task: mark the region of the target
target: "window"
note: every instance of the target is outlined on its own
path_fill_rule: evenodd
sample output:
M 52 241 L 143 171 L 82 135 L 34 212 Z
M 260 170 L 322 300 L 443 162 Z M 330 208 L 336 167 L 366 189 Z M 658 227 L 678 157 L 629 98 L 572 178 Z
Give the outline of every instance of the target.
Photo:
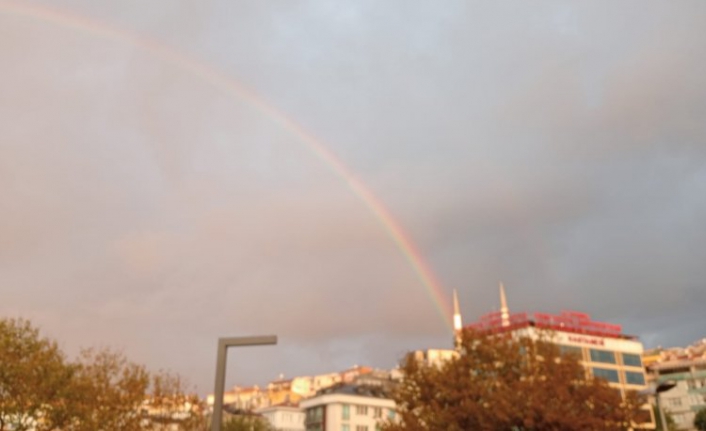
M 356 431 L 368 431 L 368 426 L 361 425 L 357 425 L 356 427 Z
M 388 419 L 392 420 L 394 419 L 396 414 L 394 410 L 390 409 L 388 411 Z
M 316 422 L 320 422 L 322 418 L 323 414 L 323 407 L 314 407 L 316 408 L 311 408 L 306 411 L 306 422 L 309 423 Z
M 617 370 L 612 369 L 598 368 L 592 368 L 593 376 L 597 378 L 602 378 L 610 382 L 619 383 L 619 378 Z
M 356 406 L 356 414 L 359 415 L 367 415 L 367 410 L 368 410 L 367 406 L 362 406 L 358 405 L 360 406 Z
M 381 418 L 382 416 L 382 408 L 378 407 L 374 407 L 373 410 L 373 417 L 376 418 Z
M 341 429 L 341 431 L 350 431 L 350 427 L 349 424 L 342 424 Z
M 680 398 L 674 397 L 676 398 L 669 398 L 668 397 L 667 402 L 670 407 L 680 407 L 682 406 L 682 402 L 681 398 Z
M 623 353 L 622 356 L 624 365 L 629 366 L 642 367 L 642 364 L 641 359 L 639 355 L 633 354 Z
M 350 419 L 350 405 L 346 404 L 343 404 L 342 407 L 342 418 L 343 420 L 347 420 Z
M 581 360 L 582 352 L 582 348 L 575 346 L 560 345 L 559 347 L 561 356 L 562 355 L 571 355 L 569 354 L 577 355 Z
M 641 372 L 633 372 L 627 371 L 625 372 L 626 382 L 627 384 L 638 385 L 645 385 L 645 381 L 644 374 Z
M 616 362 L 615 356 L 614 352 L 594 349 L 590 349 L 590 357 L 591 361 L 596 362 L 608 363 L 615 364 Z

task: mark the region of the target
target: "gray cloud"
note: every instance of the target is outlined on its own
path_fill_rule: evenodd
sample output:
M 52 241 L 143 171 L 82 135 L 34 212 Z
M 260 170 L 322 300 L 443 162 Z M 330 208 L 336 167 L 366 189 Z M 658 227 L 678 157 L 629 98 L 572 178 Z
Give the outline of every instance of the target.
M 313 133 L 365 181 L 408 231 L 445 286 L 459 288 L 467 320 L 497 307 L 496 281 L 505 281 L 513 310 L 546 311 L 574 308 L 620 324 L 650 345 L 689 343 L 706 322 L 694 305 L 704 302 L 705 136 L 705 10 L 701 3 L 637 3 L 568 5 L 562 2 L 433 6 L 360 2 L 346 8 L 304 3 L 295 4 L 208 2 L 196 11 L 183 2 L 88 2 L 75 0 L 62 3 L 67 9 L 162 41 L 227 72 Z M 154 368 L 172 368 L 189 376 L 203 392 L 210 388 L 214 339 L 225 334 L 278 333 L 282 344 L 264 353 L 248 350 L 231 363 L 232 382 L 250 383 L 284 374 L 324 372 L 364 362 L 389 367 L 409 348 L 449 346 L 449 335 L 435 305 L 409 265 L 367 207 L 296 136 L 248 102 L 138 45 L 4 11 L 0 6 L 0 254 L 1 314 L 30 317 L 74 353 L 80 346 L 109 343 Z

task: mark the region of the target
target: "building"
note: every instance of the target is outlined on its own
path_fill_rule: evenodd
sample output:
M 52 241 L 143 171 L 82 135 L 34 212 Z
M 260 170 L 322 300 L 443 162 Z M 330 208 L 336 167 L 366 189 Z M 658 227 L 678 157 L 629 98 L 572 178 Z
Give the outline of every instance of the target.
M 706 340 L 702 340 L 684 349 L 677 348 L 671 349 L 655 349 L 659 352 L 651 351 L 646 354 L 653 359 L 650 364 L 646 366 L 649 381 L 657 385 L 667 381 L 677 382 L 675 387 L 660 394 L 660 402 L 663 410 L 671 415 L 680 430 L 697 430 L 693 425 L 694 418 L 697 412 L 706 407 Z
M 284 404 L 275 405 L 256 410 L 255 412 L 263 416 L 276 431 L 305 431 L 305 412 L 297 404 L 287 403 L 282 403 Z
M 445 362 L 454 358 L 458 357 L 458 351 L 454 349 L 428 349 L 424 350 L 418 350 L 413 353 L 414 357 L 417 361 L 426 365 L 438 367 Z
M 320 391 L 314 397 L 301 401 L 300 406 L 305 412 L 305 426 L 307 431 L 377 431 L 384 420 L 395 418 L 395 402 L 388 398 L 387 392 L 383 386 L 373 385 L 340 384 Z
M 588 376 L 603 378 L 624 396 L 627 391 L 642 391 L 648 389 L 641 357 L 644 350 L 643 345 L 636 336 L 623 334 L 621 325 L 593 321 L 588 314 L 572 311 L 564 311 L 557 315 L 544 313 L 511 313 L 508 307 L 504 287 L 500 283 L 500 311 L 489 313 L 465 327 L 486 332 L 502 333 L 510 332 L 537 340 L 545 338 L 550 333 L 549 341 L 558 345 L 562 352 L 576 353 Z M 640 428 L 655 429 L 655 421 L 651 408 L 645 405 L 644 414 L 640 421 Z M 455 340 L 459 339 L 458 332 L 462 326 L 456 297 L 454 293 L 454 311 L 459 317 L 454 316 L 454 322 L 457 333 Z
M 351 383 L 361 376 L 372 372 L 373 368 L 362 366 L 355 366 L 344 371 L 311 376 L 302 376 L 286 379 L 281 374 L 277 379 L 272 381 L 265 387 L 260 387 L 256 385 L 243 387 L 235 386 L 232 390 L 224 392 L 224 405 L 232 409 L 247 411 L 252 411 L 276 405 L 291 403 L 295 404 L 304 398 L 314 396 L 319 390 L 343 383 Z M 207 404 L 212 409 L 214 402 L 214 398 L 212 394 L 207 396 Z

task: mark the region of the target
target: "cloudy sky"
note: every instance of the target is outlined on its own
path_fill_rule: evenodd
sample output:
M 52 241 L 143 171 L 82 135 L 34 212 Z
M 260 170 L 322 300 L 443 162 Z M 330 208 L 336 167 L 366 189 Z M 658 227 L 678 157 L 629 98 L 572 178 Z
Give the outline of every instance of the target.
M 332 167 L 316 155 L 297 131 L 312 135 L 381 201 L 414 242 L 449 296 L 457 288 L 466 321 L 498 308 L 497 282 L 505 282 L 512 311 L 556 312 L 569 308 L 590 313 L 596 319 L 619 323 L 650 346 L 686 344 L 706 334 L 706 2 L 457 2 L 363 1 L 342 3 L 285 1 L 55 0 L 43 2 L 0 2 L 0 315 L 29 318 L 72 354 L 87 346 L 112 346 L 153 369 L 167 368 L 187 376 L 204 394 L 212 387 L 217 336 L 278 334 L 280 345 L 231 353 L 228 383 L 261 383 L 276 376 L 327 372 L 358 364 L 391 367 L 407 349 L 449 346 L 451 338 L 438 306 L 377 217 Z

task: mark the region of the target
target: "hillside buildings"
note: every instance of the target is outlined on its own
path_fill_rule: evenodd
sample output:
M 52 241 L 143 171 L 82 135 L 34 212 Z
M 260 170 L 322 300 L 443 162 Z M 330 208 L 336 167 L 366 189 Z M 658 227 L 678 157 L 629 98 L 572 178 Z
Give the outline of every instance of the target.
M 655 385 L 670 381 L 674 381 L 677 385 L 672 389 L 662 393 L 660 397 L 662 408 L 671 415 L 675 423 L 680 430 L 696 431 L 693 423 L 696 413 L 700 410 L 706 408 L 706 338 L 685 348 L 654 349 L 645 353 L 645 360 L 649 381 Z
M 706 405 L 706 339 L 684 349 L 661 349 L 645 352 L 642 344 L 637 337 L 623 333 L 621 325 L 593 320 L 588 314 L 574 311 L 564 311 L 558 314 L 513 312 L 509 309 L 504 287 L 500 284 L 500 310 L 483 315 L 469 324 L 464 325 L 455 291 L 453 298 L 454 347 L 446 349 L 427 349 L 414 352 L 416 359 L 430 366 L 438 366 L 460 355 L 458 348 L 463 328 L 495 333 L 510 333 L 529 338 L 547 340 L 557 345 L 561 351 L 577 355 L 587 377 L 603 378 L 624 397 L 630 391 L 649 391 L 649 384 L 655 385 L 667 380 L 677 380 L 677 387 L 661 394 L 663 408 L 672 415 L 680 429 L 693 430 L 692 424 L 695 412 Z M 282 376 L 265 387 L 237 387 L 225 393 L 224 403 L 232 408 L 248 411 L 254 411 L 263 416 L 279 431 L 375 431 L 383 420 L 395 417 L 395 402 L 389 398 L 390 391 L 402 377 L 399 370 L 378 370 L 357 366 L 341 372 L 286 379 Z M 652 430 L 657 426 L 651 406 L 645 405 L 635 429 Z M 213 398 L 209 396 L 209 404 L 213 404 Z

